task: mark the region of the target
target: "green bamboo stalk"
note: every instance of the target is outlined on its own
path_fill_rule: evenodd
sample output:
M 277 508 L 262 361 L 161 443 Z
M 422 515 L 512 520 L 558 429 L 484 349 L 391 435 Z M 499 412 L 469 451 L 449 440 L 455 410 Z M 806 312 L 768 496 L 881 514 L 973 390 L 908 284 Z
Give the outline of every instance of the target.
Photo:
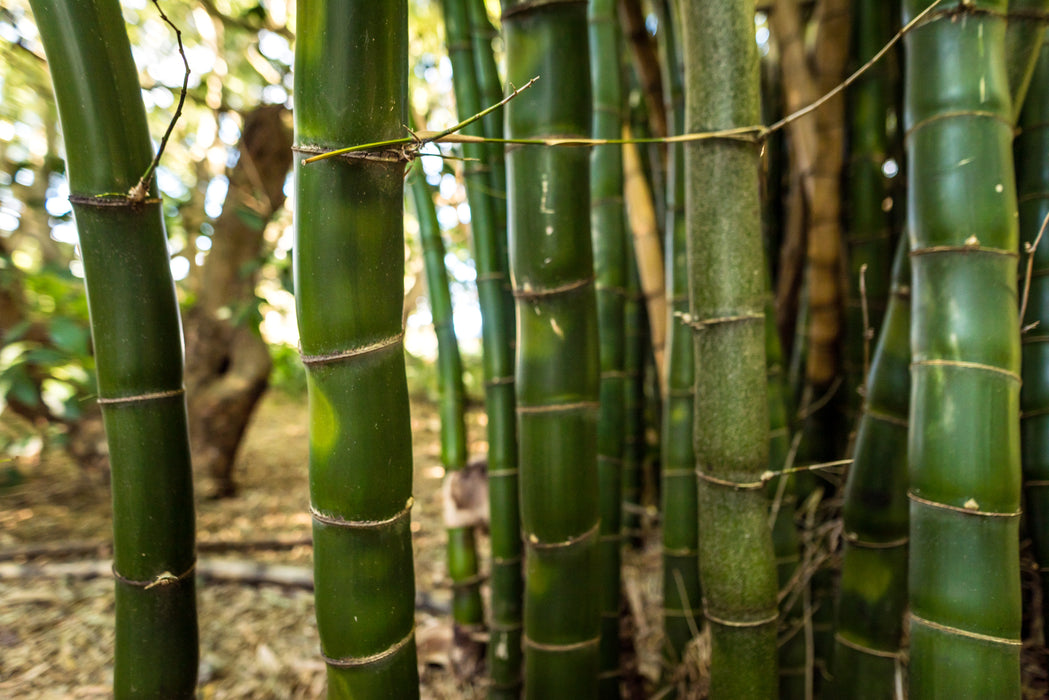
M 694 390 L 693 343 L 691 330 L 682 315 L 688 312 L 688 288 L 684 188 L 684 145 L 670 144 L 667 151 L 665 275 L 669 298 L 667 326 L 667 376 L 661 442 L 662 447 L 661 496 L 663 560 L 663 603 L 664 653 L 671 671 L 684 660 L 685 648 L 702 622 L 701 591 L 699 578 L 695 464 L 692 441 Z M 662 62 L 668 131 L 672 136 L 682 133 L 684 117 L 684 96 L 678 44 L 678 22 L 670 2 L 662 2 L 661 30 L 657 35 Z
M 622 482 L 621 469 L 624 450 L 625 398 L 624 353 L 627 231 L 624 208 L 623 150 L 614 146 L 592 148 L 590 156 L 591 220 L 599 336 L 600 386 L 597 455 L 600 507 L 600 574 L 601 632 L 599 680 L 599 697 L 617 700 L 621 697 L 620 640 L 619 630 L 621 550 L 622 546 Z M 595 138 L 619 138 L 623 129 L 620 39 L 616 0 L 593 0 L 588 12 L 593 110 L 591 135 Z
M 518 317 L 517 380 L 522 529 L 527 553 L 524 620 L 526 697 L 538 699 L 596 697 L 600 632 L 597 456 L 597 424 L 599 389 L 598 335 L 589 216 L 589 154 L 584 150 L 526 146 L 508 151 L 510 259 Z M 507 105 L 506 128 L 509 137 L 584 136 L 589 133 L 591 113 L 586 4 L 579 2 L 514 0 L 503 4 L 503 28 L 506 44 L 509 84 L 520 85 L 538 74 L 541 81 Z
M 776 576 L 765 492 L 759 476 L 767 468 L 769 427 L 764 338 L 765 272 L 761 240 L 757 144 L 713 140 L 686 146 L 686 183 L 690 316 L 694 328 L 696 372 L 695 441 L 699 501 L 700 567 L 711 634 L 711 698 L 773 698 L 777 694 L 776 625 L 778 620 Z M 759 78 L 753 2 L 718 1 L 681 4 L 685 59 L 686 129 L 690 132 L 755 124 L 759 118 Z
M 1006 57 L 1009 87 L 1012 98 L 1011 114 L 1014 121 L 1018 120 L 1035 70 L 1049 18 L 1049 0 L 1010 0 L 1008 9 L 1010 14 L 1006 31 Z
M 1035 559 L 1038 564 L 1044 601 L 1049 600 L 1049 468 L 1049 410 L 1049 382 L 1045 368 L 1049 365 L 1049 246 L 1043 235 L 1034 250 L 1029 273 L 1025 269 L 1022 279 L 1030 274 L 1030 290 L 1025 314 L 1021 320 L 1030 329 L 1023 336 L 1021 375 L 1024 381 L 1020 394 L 1022 454 L 1026 496 L 1026 528 L 1032 540 Z M 1045 168 L 1049 154 L 1049 44 L 1044 42 L 1020 119 L 1020 132 L 1013 145 L 1016 162 L 1020 234 L 1023 244 L 1034 246 L 1049 211 L 1049 171 Z M 1049 619 L 1049 604 L 1043 603 L 1043 620 Z
M 310 436 L 310 483 L 317 620 L 331 698 L 418 697 L 414 631 L 414 583 L 410 521 L 412 473 L 411 432 L 403 350 L 403 214 L 404 156 L 397 151 L 331 159 L 308 165 L 297 163 L 295 286 L 300 339 L 309 388 Z M 359 0 L 300 0 L 297 10 L 295 133 L 298 151 L 312 152 L 399 136 L 407 122 L 407 2 L 376 3 Z
M 488 468 L 492 547 L 492 607 L 488 653 L 491 698 L 517 698 L 521 692 L 521 621 L 522 597 L 520 520 L 517 478 L 517 437 L 514 410 L 514 379 L 513 350 L 514 314 L 506 254 L 506 175 L 501 145 L 465 144 L 467 192 L 470 208 L 475 263 L 477 267 L 477 294 L 484 323 L 480 333 L 484 349 L 485 403 L 488 414 Z M 444 5 L 446 34 L 452 66 L 456 105 L 463 116 L 478 113 L 483 105 L 477 72 L 483 61 L 477 55 L 486 50 L 491 60 L 491 38 L 481 42 L 470 32 L 477 30 L 472 15 L 476 9 L 472 0 L 447 0 Z M 489 136 L 490 121 L 502 122 L 498 112 L 466 127 L 465 133 Z M 480 8 L 487 26 L 488 16 L 482 1 Z M 495 136 L 502 135 L 501 126 Z
M 837 601 L 834 664 L 834 697 L 893 700 L 896 696 L 896 675 L 902 638 L 907 582 L 908 503 L 907 498 L 907 447 L 908 399 L 910 392 L 910 284 L 909 241 L 900 237 L 895 258 L 891 295 L 871 366 L 865 399 L 859 423 L 853 461 L 846 481 L 843 511 L 844 538 L 841 580 Z
M 869 342 L 876 336 L 888 302 L 894 237 L 893 212 L 884 205 L 889 201 L 891 183 L 882 170 L 890 148 L 887 119 L 894 100 L 895 85 L 892 57 L 878 62 L 863 74 L 846 94 L 847 108 L 846 124 L 849 148 L 845 189 L 845 231 L 848 256 L 848 270 L 843 367 L 846 376 L 847 400 L 851 423 L 859 413 L 862 401 L 859 391 L 866 378 Z M 898 3 L 881 0 L 861 0 L 855 3 L 851 46 L 854 69 L 864 64 L 893 37 L 899 18 Z M 861 291 L 861 273 L 865 287 Z
M 494 237 L 500 268 L 504 274 L 505 298 L 506 309 L 503 316 L 507 324 L 505 332 L 512 344 L 515 331 L 514 304 L 510 288 L 507 240 L 507 178 L 504 145 L 492 142 L 488 147 L 488 154 L 485 162 L 489 165 L 489 187 L 488 194 L 492 198 Z M 474 70 L 481 101 L 484 105 L 496 104 L 503 97 L 503 87 L 500 79 L 493 48 L 493 41 L 498 35 L 489 18 L 485 0 L 466 0 L 473 51 Z M 487 115 L 482 121 L 485 137 L 492 139 L 503 138 L 503 114 L 499 112 Z M 509 90 L 522 86 L 508 86 Z
M 908 167 L 908 227 L 911 239 L 913 305 L 909 450 L 910 472 L 910 697 L 916 700 L 932 697 L 1016 698 L 1020 696 L 1020 600 L 1018 538 L 1020 506 L 1019 410 L 1020 346 L 1016 288 L 1018 235 L 1013 165 L 1011 102 L 1005 62 L 1005 0 L 979 0 L 935 11 L 931 19 L 906 35 L 905 119 Z M 905 21 L 930 5 L 928 0 L 907 0 L 904 4 Z
M 452 607 L 453 629 L 453 669 L 460 676 L 472 676 L 484 654 L 484 646 L 477 641 L 484 628 L 484 610 L 481 598 L 476 536 L 477 521 L 470 508 L 462 509 L 454 502 L 455 484 L 468 460 L 465 419 L 465 393 L 462 377 L 462 363 L 453 323 L 452 304 L 445 261 L 445 251 L 431 191 L 421 167 L 421 160 L 413 164 L 409 178 L 413 203 L 420 230 L 420 237 L 434 330 L 437 338 L 437 371 L 441 425 L 441 462 L 445 469 L 445 503 L 448 563 L 453 592 Z
M 35 1 L 31 4 L 48 59 L 66 143 L 67 170 L 85 274 L 97 370 L 99 396 L 110 452 L 113 504 L 116 637 L 113 684 L 115 697 L 193 697 L 197 678 L 198 642 L 194 572 L 195 560 L 194 509 L 183 378 L 182 342 L 179 313 L 169 264 L 161 205 L 156 188 L 147 182 L 143 199 L 128 196 L 154 158 L 136 71 L 117 0 Z
M 482 319 L 483 367 L 488 420 L 490 525 L 492 549 L 490 641 L 488 651 L 491 698 L 518 698 L 521 685 L 521 644 L 523 592 L 518 481 L 513 356 L 514 312 L 507 268 L 505 236 L 505 171 L 500 144 L 463 144 L 468 201 L 471 208 L 471 226 Z M 491 60 L 491 40 L 480 41 L 470 32 L 475 29 L 473 0 L 446 0 L 444 7 L 445 24 L 457 106 L 462 117 L 481 112 L 483 100 L 478 79 L 478 65 L 486 63 L 477 55 L 486 50 Z M 488 135 L 489 119 L 501 120 L 502 115 L 494 113 L 464 128 L 466 135 Z M 491 146 L 496 146 L 499 156 L 493 159 Z M 488 21 L 482 2 L 483 21 Z M 499 187 L 503 194 L 492 190 Z
M 639 542 L 642 535 L 641 513 L 643 472 L 645 452 L 644 379 L 644 353 L 646 340 L 643 296 L 640 290 L 640 280 L 633 245 L 628 245 L 626 251 L 627 284 L 624 306 L 624 410 L 625 416 L 621 495 L 622 503 L 622 531 L 631 544 Z

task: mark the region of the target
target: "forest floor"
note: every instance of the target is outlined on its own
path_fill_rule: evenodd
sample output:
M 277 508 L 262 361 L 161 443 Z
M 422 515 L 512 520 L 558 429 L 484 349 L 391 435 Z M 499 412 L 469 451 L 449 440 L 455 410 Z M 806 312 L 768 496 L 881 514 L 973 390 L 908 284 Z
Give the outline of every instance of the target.
M 238 496 L 222 500 L 198 499 L 198 595 L 201 659 L 198 698 L 318 698 L 324 695 L 325 675 L 314 618 L 308 503 L 306 406 L 304 400 L 274 390 L 267 394 L 251 423 L 237 461 Z M 113 635 L 113 584 L 110 571 L 111 512 L 109 486 L 101 479 L 83 474 L 57 447 L 17 460 L 24 482 L 0 492 L 0 554 L 47 546 L 47 556 L 0 557 L 0 698 L 98 698 L 111 696 Z M 423 698 L 467 700 L 484 697 L 482 680 L 459 681 L 449 667 L 451 589 L 445 572 L 438 417 L 432 405 L 414 401 L 412 422 L 415 462 L 413 533 L 417 595 L 417 637 Z M 635 612 L 635 635 L 643 647 L 640 671 L 652 680 L 659 672 L 658 550 L 654 545 L 628 555 L 624 574 Z M 485 454 L 483 413 L 469 412 L 470 454 Z M 267 544 L 249 551 L 235 548 L 238 543 Z
M 250 426 L 236 466 L 239 495 L 225 500 L 197 499 L 198 591 L 201 656 L 198 698 L 207 699 L 319 698 L 324 696 L 325 676 L 314 619 L 307 478 L 307 419 L 304 400 L 275 390 L 266 395 Z M 14 463 L 25 482 L 0 490 L 0 698 L 99 698 L 111 695 L 113 634 L 113 584 L 110 572 L 111 509 L 108 483 L 76 468 L 59 448 L 32 450 Z M 457 680 L 449 665 L 451 591 L 444 563 L 445 536 L 442 519 L 439 420 L 432 404 L 416 401 L 412 409 L 415 472 L 412 522 L 417 596 L 417 638 L 423 699 L 471 700 L 484 697 L 483 678 Z M 657 530 L 651 526 L 643 546 L 625 551 L 623 572 L 627 645 L 636 649 L 632 698 L 659 695 L 656 682 L 660 674 L 660 558 Z M 1041 625 L 1036 622 L 1024 647 L 1024 698 L 1048 697 L 1046 648 L 1033 640 Z M 470 454 L 485 454 L 483 414 L 475 409 L 468 414 Z M 702 683 L 690 683 L 686 700 L 703 697 Z M 1025 591 L 1037 598 L 1035 576 L 1025 575 Z

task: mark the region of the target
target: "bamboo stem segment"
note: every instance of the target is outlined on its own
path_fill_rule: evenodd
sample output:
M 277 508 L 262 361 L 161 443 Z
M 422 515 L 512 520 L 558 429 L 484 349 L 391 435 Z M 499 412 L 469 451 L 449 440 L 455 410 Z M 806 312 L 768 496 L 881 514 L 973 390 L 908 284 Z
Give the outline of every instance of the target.
M 908 165 L 908 223 L 913 271 L 910 460 L 910 697 L 916 700 L 934 697 L 1016 698 L 1020 695 L 1019 651 L 1020 607 L 1018 536 L 1020 496 L 1019 421 L 1020 350 L 1016 284 L 1018 235 L 1012 153 L 1011 100 L 1005 62 L 1005 1 L 979 0 L 942 9 L 906 35 L 905 124 Z M 927 8 L 928 0 L 906 0 L 905 19 Z
M 522 600 L 523 592 L 518 480 L 513 347 L 514 311 L 510 287 L 506 246 L 505 166 L 501 143 L 464 143 L 465 169 L 479 301 L 482 315 L 483 366 L 489 450 L 488 457 L 490 528 L 492 546 L 490 643 L 488 649 L 490 699 L 516 698 L 520 695 L 522 655 Z M 457 108 L 462 116 L 478 113 L 483 103 L 499 102 L 498 82 L 493 70 L 490 29 L 483 0 L 450 0 L 443 5 Z M 467 127 L 467 135 L 502 136 L 501 113 L 493 113 Z
M 620 624 L 622 524 L 622 466 L 624 450 L 625 396 L 624 355 L 626 264 L 625 247 L 627 243 L 624 208 L 624 180 L 623 153 L 616 147 L 595 148 L 590 153 L 591 217 L 599 337 L 600 385 L 600 409 L 598 419 L 598 472 L 601 522 L 599 550 L 600 566 L 601 631 L 599 697 L 615 700 L 620 699 Z M 591 134 L 596 138 L 616 137 L 622 129 L 621 40 L 615 0 L 597 0 L 589 4 L 589 32 L 593 106 Z
M 695 453 L 697 472 L 726 482 L 757 483 L 767 466 L 769 427 L 764 334 L 765 271 L 761 238 L 758 172 L 760 150 L 752 143 L 712 141 L 686 145 L 686 201 L 690 310 L 694 325 L 696 376 L 695 419 Z M 778 685 L 776 656 L 777 584 L 765 489 L 736 489 L 702 478 L 698 482 L 700 546 L 699 557 L 707 618 L 712 621 L 711 698 L 776 698 Z M 681 4 L 686 90 L 686 130 L 725 129 L 756 122 L 759 117 L 759 72 L 752 2 L 714 1 Z
M 1020 233 L 1031 266 L 1025 274 L 1029 277 L 1028 304 L 1020 319 L 1025 329 L 1022 347 L 1021 429 L 1023 469 L 1026 496 L 1025 505 L 1026 529 L 1032 540 L 1034 555 L 1038 564 L 1044 601 L 1049 587 L 1049 455 L 1046 441 L 1049 436 L 1049 379 L 1046 372 L 1049 360 L 1049 246 L 1046 242 L 1044 230 L 1046 218 L 1049 214 L 1049 173 L 1045 166 L 1049 156 L 1049 44 L 1043 43 L 1019 123 L 1020 131 L 1013 146 L 1016 162 Z M 1049 606 L 1043 605 L 1043 620 L 1049 618 Z
M 599 351 L 590 226 L 589 154 L 584 150 L 525 146 L 507 151 L 510 259 L 518 321 L 516 374 L 522 529 L 526 547 L 525 624 L 525 697 L 538 699 L 592 697 L 596 696 L 600 632 L 598 531 L 597 426 L 599 391 Z M 535 86 L 508 104 L 506 118 L 508 137 L 581 137 L 590 133 L 591 108 L 586 3 L 544 0 L 507 2 L 502 6 L 509 84 L 519 85 L 536 75 L 544 76 Z
M 109 446 L 113 491 L 114 558 L 116 625 L 114 696 L 189 698 L 195 693 L 198 658 L 195 586 L 194 509 L 183 376 L 181 324 L 168 257 L 162 210 L 155 187 L 150 186 L 139 201 L 111 192 L 130 192 L 152 161 L 153 154 L 135 66 L 117 0 L 33 1 L 32 6 L 48 59 L 66 143 L 68 174 L 87 289 L 101 407 Z
M 397 156 L 379 159 L 333 158 L 310 165 L 297 164 L 295 271 L 296 307 L 309 391 L 310 433 L 310 492 L 313 513 L 315 595 L 322 654 L 328 666 L 329 698 L 418 697 L 414 636 L 414 583 L 410 522 L 412 471 L 411 433 L 402 341 L 404 161 Z M 297 7 L 295 139 L 298 147 L 337 148 L 366 139 L 394 137 L 407 121 L 407 2 L 301 0 Z

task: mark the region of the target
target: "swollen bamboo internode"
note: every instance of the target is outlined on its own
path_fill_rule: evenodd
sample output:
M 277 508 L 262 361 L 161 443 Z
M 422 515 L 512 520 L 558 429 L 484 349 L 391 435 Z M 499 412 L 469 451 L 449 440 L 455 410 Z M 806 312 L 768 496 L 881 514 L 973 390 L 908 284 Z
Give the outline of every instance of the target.
M 402 339 L 404 154 L 380 151 L 360 158 L 350 155 L 297 166 L 295 269 L 296 308 L 309 392 L 310 432 L 309 475 L 314 546 L 315 598 L 322 654 L 327 665 L 329 698 L 412 698 L 419 695 L 414 636 L 414 582 L 410 525 L 412 473 L 411 431 Z M 295 140 L 298 151 L 310 153 L 401 136 L 407 119 L 407 2 L 374 3 L 363 0 L 300 0 L 297 11 Z
M 598 337 L 590 222 L 589 153 L 585 150 L 527 145 L 507 150 L 510 259 L 518 322 L 516 371 L 522 530 L 526 549 L 525 619 L 525 696 L 536 699 L 594 697 L 597 690 L 600 621 L 598 587 L 598 538 L 597 425 L 599 390 Z M 589 135 L 591 112 L 586 3 L 542 0 L 503 3 L 503 18 L 509 85 L 521 85 L 538 74 L 542 79 L 507 105 L 506 124 L 509 137 L 579 137 Z

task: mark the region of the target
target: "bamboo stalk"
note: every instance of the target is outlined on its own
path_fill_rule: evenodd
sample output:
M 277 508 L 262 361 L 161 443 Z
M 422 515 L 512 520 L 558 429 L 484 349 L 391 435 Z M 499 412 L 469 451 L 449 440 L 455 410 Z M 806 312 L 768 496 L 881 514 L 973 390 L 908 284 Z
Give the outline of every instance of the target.
M 507 178 L 504 145 L 497 142 L 488 144 L 489 186 L 488 192 L 493 212 L 493 241 L 497 252 L 498 268 L 503 274 L 503 303 L 506 307 L 502 315 L 505 324 L 504 335 L 512 347 L 516 330 L 514 306 L 509 273 L 507 231 Z M 495 104 L 504 95 L 492 43 L 499 35 L 490 20 L 485 0 L 466 0 L 473 48 L 473 59 L 477 84 L 482 104 L 487 105 Z M 504 113 L 491 113 L 482 120 L 485 138 L 499 139 L 504 136 Z M 510 350 L 508 362 L 512 363 L 513 358 Z M 512 85 L 508 85 L 507 92 L 516 88 Z M 512 375 L 512 368 L 507 374 Z
M 891 185 L 883 170 L 890 148 L 888 128 L 888 117 L 895 101 L 895 67 L 889 58 L 876 65 L 860 78 L 846 95 L 849 138 L 849 151 L 846 165 L 845 222 L 848 269 L 845 346 L 843 358 L 849 409 L 853 417 L 859 412 L 862 401 L 859 391 L 866 378 L 869 363 L 867 347 L 876 336 L 889 298 L 894 232 L 894 201 L 890 199 Z M 870 59 L 893 35 L 899 20 L 898 5 L 882 0 L 863 0 L 854 5 L 855 20 L 852 29 L 853 63 L 860 65 Z M 865 289 L 861 295 L 861 273 Z
M 1025 503 L 1026 529 L 1032 540 L 1035 559 L 1038 564 L 1044 602 L 1049 591 L 1049 452 L 1046 448 L 1046 438 L 1049 434 L 1049 386 L 1045 369 L 1049 360 L 1049 247 L 1042 229 L 1049 212 L 1049 174 L 1045 166 L 1049 153 L 1049 44 L 1043 44 L 1019 124 L 1020 130 L 1014 145 L 1016 164 L 1020 235 L 1027 252 L 1029 267 L 1024 271 L 1022 283 L 1030 284 L 1023 297 L 1029 300 L 1021 320 L 1027 330 L 1022 337 L 1022 371 L 1023 383 L 1020 394 L 1022 454 L 1026 498 Z M 1043 620 L 1049 619 L 1049 605 L 1043 602 Z
M 1014 121 L 1019 119 L 1038 59 L 1049 18 L 1049 0 L 1012 0 L 1009 4 L 1009 16 L 1006 33 L 1006 56 L 1009 86 L 1012 97 L 1012 117 Z
M 476 533 L 479 521 L 468 502 L 460 503 L 456 497 L 460 478 L 468 458 L 464 409 L 465 393 L 462 377 L 462 363 L 453 323 L 453 311 L 445 260 L 445 250 L 430 187 L 426 182 L 420 161 L 416 161 L 409 176 L 412 198 L 419 226 L 429 300 L 438 347 L 437 370 L 439 397 L 441 463 L 445 467 L 444 498 L 445 525 L 447 532 L 447 560 L 453 592 L 452 612 L 453 632 L 452 669 L 459 678 L 469 678 L 476 674 L 484 657 L 484 645 L 477 640 L 484 630 L 484 610 L 481 598 Z
M 936 11 L 932 18 L 906 35 L 905 119 L 908 167 L 908 228 L 910 232 L 913 296 L 909 453 L 910 469 L 910 698 L 934 697 L 1019 698 L 1020 602 L 1018 539 L 1020 496 L 1019 424 L 1020 350 L 1016 287 L 1018 232 L 1012 154 L 1011 99 L 1006 71 L 1004 1 L 978 0 Z M 927 7 L 928 0 L 906 0 L 905 20 Z
M 505 235 L 505 171 L 500 144 L 465 143 L 463 147 L 468 200 L 471 207 L 471 229 L 482 318 L 483 364 L 489 450 L 488 456 L 492 554 L 490 639 L 488 658 L 491 698 L 516 698 L 520 695 L 521 677 L 522 591 L 520 526 L 513 356 L 514 310 L 507 267 Z M 483 91 L 480 67 L 491 60 L 490 36 L 486 42 L 477 37 L 481 20 L 473 15 L 483 11 L 483 24 L 487 24 L 487 13 L 473 1 L 450 0 L 444 4 L 445 21 L 457 106 L 463 117 L 481 111 Z M 488 135 L 493 126 L 488 120 L 500 121 L 502 115 L 494 113 L 466 127 L 466 135 Z M 493 144 L 500 157 L 492 158 Z
M 402 339 L 404 154 L 387 152 L 364 158 L 332 158 L 309 165 L 297 163 L 295 270 L 296 308 L 309 392 L 310 432 L 310 486 L 318 632 L 328 669 L 329 698 L 418 697 L 414 628 L 414 582 L 410 525 L 412 473 L 411 431 Z M 307 152 L 397 136 L 407 121 L 407 2 L 377 3 L 354 0 L 300 0 L 297 11 L 295 132 L 297 149 Z
M 662 70 L 655 46 L 645 26 L 645 20 L 639 0 L 617 0 L 618 15 L 630 53 L 633 58 L 632 64 L 647 106 L 648 120 L 652 132 L 660 138 L 668 135 L 661 71 Z
M 666 396 L 666 355 L 667 311 L 663 254 L 660 245 L 660 232 L 651 189 L 645 177 L 637 145 L 630 143 L 631 133 L 628 125 L 623 131 L 623 138 L 628 141 L 622 148 L 623 174 L 628 216 L 640 278 L 641 288 L 649 321 L 649 336 L 656 366 L 658 383 L 661 396 Z
M 892 292 L 870 370 L 866 396 L 858 427 L 854 458 L 846 483 L 843 510 L 844 541 L 841 580 L 836 611 L 834 666 L 834 691 L 836 697 L 891 700 L 895 698 L 897 666 L 900 662 L 907 583 L 908 503 L 907 449 L 908 399 L 910 392 L 910 268 L 907 238 L 899 239 L 894 267 Z
M 769 427 L 764 338 L 765 272 L 761 239 L 758 170 L 760 153 L 755 145 L 729 141 L 709 141 L 686 146 L 686 194 L 690 311 L 694 332 L 696 373 L 695 450 L 698 481 L 700 547 L 699 556 L 707 616 L 711 631 L 711 698 L 775 698 L 777 691 L 776 636 L 776 577 L 764 486 L 734 486 L 755 483 L 767 467 Z M 685 61 L 686 131 L 754 124 L 759 118 L 759 68 L 755 38 L 753 2 L 714 1 L 681 5 Z
M 622 468 L 622 529 L 629 544 L 640 542 L 643 532 L 641 514 L 643 510 L 642 501 L 644 459 L 646 450 L 645 434 L 644 395 L 645 321 L 643 300 L 633 246 L 627 245 L 626 252 L 627 283 L 624 310 L 624 378 L 625 384 L 624 407 L 625 418 L 624 437 L 624 452 Z
M 619 616 L 621 595 L 622 503 L 622 483 L 621 468 L 624 454 L 625 396 L 624 354 L 627 234 L 624 207 L 624 172 L 622 151 L 615 147 L 600 147 L 592 150 L 590 156 L 591 219 L 599 338 L 600 384 L 600 407 L 598 417 L 597 459 L 600 502 L 600 562 L 601 636 L 599 676 L 599 697 L 617 700 L 621 697 L 620 642 Z M 590 48 L 591 88 L 593 103 L 591 134 L 596 138 L 618 137 L 623 124 L 620 43 L 621 39 L 615 0 L 596 0 L 589 4 L 588 16 Z
M 599 350 L 590 225 L 589 153 L 575 149 L 552 149 L 527 146 L 508 151 L 510 258 L 518 320 L 516 375 L 517 386 L 522 529 L 526 549 L 525 622 L 525 697 L 538 699 L 592 697 L 596 694 L 600 635 L 598 522 L 597 425 L 599 390 Z M 585 136 L 590 131 L 591 108 L 586 3 L 518 0 L 503 4 L 503 27 L 507 56 L 507 83 L 518 85 L 538 74 L 543 79 L 507 105 L 506 127 L 509 137 Z
M 194 510 L 183 377 L 182 343 L 179 313 L 169 264 L 161 204 L 153 184 L 139 180 L 154 159 L 135 66 L 117 1 L 32 2 L 32 6 L 48 59 L 66 142 L 67 168 L 83 263 L 96 361 L 99 397 L 109 446 L 113 494 L 116 637 L 113 684 L 115 697 L 192 697 L 195 691 L 198 657 L 195 585 Z
M 665 245 L 666 288 L 669 296 L 667 307 L 667 352 L 662 433 L 661 497 L 663 560 L 663 607 L 664 653 L 671 672 L 683 662 L 687 645 L 702 623 L 702 594 L 699 577 L 695 463 L 692 441 L 694 393 L 694 377 L 692 332 L 683 316 L 688 310 L 688 288 L 684 183 L 684 146 L 676 144 L 667 148 L 667 171 Z M 678 38 L 680 33 L 679 23 L 669 2 L 664 2 L 659 46 L 664 68 L 664 93 L 667 103 L 668 131 L 672 134 L 682 133 L 684 119 L 684 95 Z

